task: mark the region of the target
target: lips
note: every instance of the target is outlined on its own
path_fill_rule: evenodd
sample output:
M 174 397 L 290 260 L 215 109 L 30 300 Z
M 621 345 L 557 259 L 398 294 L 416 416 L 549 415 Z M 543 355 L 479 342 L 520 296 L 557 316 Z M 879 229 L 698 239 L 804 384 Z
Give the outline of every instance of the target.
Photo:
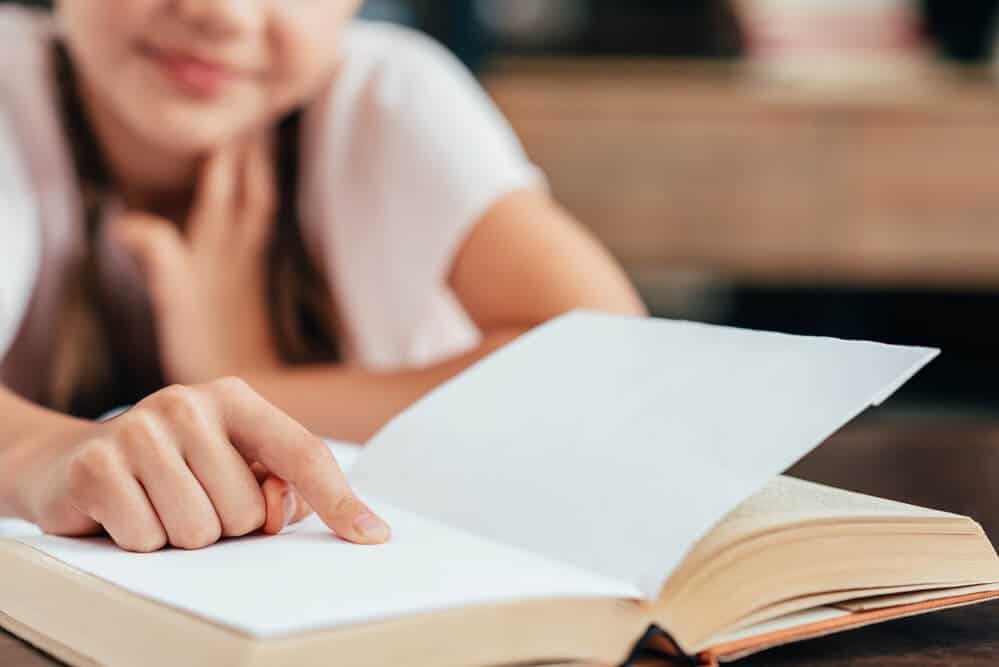
M 244 78 L 246 74 L 236 67 L 206 59 L 180 51 L 156 47 L 147 47 L 144 51 L 146 56 L 156 64 L 164 74 L 184 92 L 197 97 L 210 98 L 222 94 L 226 88 Z

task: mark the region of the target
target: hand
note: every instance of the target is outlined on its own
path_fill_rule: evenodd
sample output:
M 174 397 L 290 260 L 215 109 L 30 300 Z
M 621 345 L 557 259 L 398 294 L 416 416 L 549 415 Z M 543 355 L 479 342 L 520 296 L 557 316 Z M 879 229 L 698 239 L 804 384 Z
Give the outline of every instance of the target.
M 73 536 L 96 534 L 103 528 L 120 547 L 135 552 L 153 552 L 168 544 L 185 549 L 203 548 L 224 537 L 242 536 L 260 529 L 271 535 L 310 513 L 312 507 L 339 538 L 358 543 L 380 543 L 388 539 L 389 529 L 352 491 L 326 445 L 289 417 L 265 401 L 241 380 L 226 379 L 195 387 L 173 386 L 152 395 L 119 417 L 102 424 L 88 424 L 79 431 L 61 435 L 34 453 L 21 478 L 31 481 L 20 490 L 25 517 L 50 534 Z
M 193 384 L 247 371 L 280 368 L 280 358 L 273 337 L 266 285 L 266 251 L 271 234 L 275 203 L 274 174 L 264 142 L 255 140 L 244 146 L 227 147 L 210 156 L 204 164 L 191 214 L 184 226 L 146 213 L 127 213 L 115 223 L 112 235 L 136 257 L 143 270 L 154 309 L 163 374 L 169 383 Z

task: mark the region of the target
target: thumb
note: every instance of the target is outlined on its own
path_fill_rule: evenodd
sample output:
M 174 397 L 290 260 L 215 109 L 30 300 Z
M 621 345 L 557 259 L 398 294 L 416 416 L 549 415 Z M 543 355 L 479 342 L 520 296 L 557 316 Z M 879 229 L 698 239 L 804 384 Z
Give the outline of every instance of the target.
M 286 527 L 302 520 L 312 513 L 312 509 L 290 484 L 276 476 L 268 476 L 261 485 L 265 500 L 266 518 L 263 530 L 264 534 L 274 535 L 279 533 Z
M 112 238 L 116 241 L 135 259 L 143 273 L 151 293 L 157 295 L 162 293 L 161 287 L 165 285 L 171 276 L 177 276 L 182 270 L 186 250 L 183 237 L 179 229 L 171 222 L 165 219 L 145 213 L 128 213 L 116 220 L 111 229 Z

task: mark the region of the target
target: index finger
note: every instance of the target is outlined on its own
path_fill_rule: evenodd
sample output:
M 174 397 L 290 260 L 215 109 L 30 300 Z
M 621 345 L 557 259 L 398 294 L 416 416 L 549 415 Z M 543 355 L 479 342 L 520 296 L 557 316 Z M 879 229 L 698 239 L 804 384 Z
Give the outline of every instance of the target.
M 211 242 L 220 242 L 224 239 L 226 230 L 236 212 L 238 153 L 235 146 L 226 146 L 216 150 L 207 157 L 202 165 L 189 222 L 188 233 L 191 240 L 197 243 L 203 240 Z
M 372 544 L 386 542 L 391 534 L 387 524 L 354 494 L 335 459 L 325 444 L 303 426 L 258 395 L 241 379 L 225 379 L 206 385 L 221 413 L 222 421 L 231 442 L 247 460 L 260 462 L 275 475 L 292 484 L 326 524 L 342 539 L 361 544 Z

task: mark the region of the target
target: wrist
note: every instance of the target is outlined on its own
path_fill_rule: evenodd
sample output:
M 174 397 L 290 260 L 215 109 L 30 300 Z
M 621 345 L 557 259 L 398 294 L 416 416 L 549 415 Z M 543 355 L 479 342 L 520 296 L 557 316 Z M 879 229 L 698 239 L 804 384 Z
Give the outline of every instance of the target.
M 0 477 L 0 516 L 13 517 L 36 523 L 32 500 L 32 490 L 37 488 L 43 478 L 42 472 L 52 465 L 61 447 L 73 441 L 92 423 L 61 416 L 41 428 L 33 429 L 31 434 L 17 439 L 0 449 L 0 469 L 3 473 Z

